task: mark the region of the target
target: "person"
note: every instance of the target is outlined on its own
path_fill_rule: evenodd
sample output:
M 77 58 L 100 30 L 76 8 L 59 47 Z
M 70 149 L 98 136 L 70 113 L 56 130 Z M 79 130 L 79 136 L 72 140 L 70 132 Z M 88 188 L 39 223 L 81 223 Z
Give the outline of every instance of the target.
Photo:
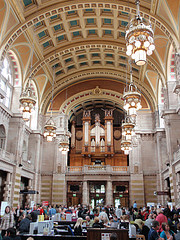
M 180 223 L 178 223 L 177 226 L 177 234 L 175 236 L 175 240 L 180 240 Z
M 148 227 L 150 230 L 151 226 L 151 225 L 153 221 L 153 215 L 154 214 L 150 213 L 148 218 L 145 222 L 144 225 Z
M 110 238 L 110 240 L 117 240 L 118 238 L 116 233 L 111 233 Z
M 134 201 L 133 207 L 136 211 L 137 208 L 137 204 L 136 201 Z
M 18 222 L 19 217 L 22 215 L 22 212 L 19 205 L 17 205 L 17 207 L 15 211 L 14 215 L 16 226 L 17 228 Z
M 137 215 L 136 219 L 135 219 L 134 223 L 138 225 L 140 232 L 142 231 L 142 228 L 144 224 L 142 220 L 140 215 Z
M 167 218 L 170 217 L 171 217 L 171 211 L 168 205 L 167 205 L 163 212 L 164 214 Z
M 160 237 L 158 233 L 159 227 L 159 222 L 155 220 L 152 222 L 151 228 L 148 234 L 148 240 L 162 240 Z
M 27 215 L 23 214 L 23 218 L 20 223 L 19 225 L 19 229 L 18 229 L 21 234 L 29 233 L 30 226 L 31 220 L 31 216 L 29 215 L 25 216 Z
M 8 228 L 12 228 L 14 224 L 14 215 L 12 211 L 11 211 L 9 206 L 6 206 L 5 211 L 5 213 L 1 221 L 0 230 L 1 228 L 1 236 L 3 237 L 5 235 L 6 231 Z
M 173 240 L 173 235 L 175 237 L 174 233 L 172 230 L 171 231 L 168 223 L 162 223 L 162 227 L 163 231 L 161 232 L 160 237 L 164 240 Z
M 108 216 L 106 212 L 105 208 L 102 208 L 102 210 L 99 215 L 100 222 L 106 220 L 104 219 L 108 219 L 109 221 Z
M 33 211 L 31 213 L 32 222 L 36 222 L 38 218 L 39 212 L 37 209 L 36 205 L 33 206 Z
M 86 226 L 92 227 L 94 221 L 93 220 L 92 218 L 91 220 L 89 216 L 86 216 L 85 221 L 86 219 Z
M 158 214 L 155 220 L 159 222 L 160 225 L 159 230 L 160 234 L 163 230 L 162 227 L 162 223 L 165 222 L 167 223 L 168 222 L 167 218 L 163 213 L 162 209 L 160 207 L 157 211 L 157 215 Z
M 82 225 L 83 219 L 82 218 L 78 218 L 76 223 L 74 227 L 74 235 L 82 236 Z
M 3 236 L 3 240 L 21 240 L 21 237 L 16 235 L 16 229 L 12 227 L 13 228 L 8 228 L 4 237 Z
M 115 211 L 115 214 L 117 217 L 119 221 L 121 216 L 122 216 L 122 212 L 121 207 L 119 204 L 118 207 Z
M 109 210 L 111 215 L 115 214 L 114 213 L 114 210 L 113 205 L 111 205 Z
M 94 218 L 94 222 L 92 226 L 94 228 L 104 228 L 104 226 L 102 222 L 100 224 L 99 219 L 100 218 L 96 217 Z
M 51 217 L 56 214 L 56 209 L 54 208 L 55 207 L 50 205 L 49 208 L 49 216 Z

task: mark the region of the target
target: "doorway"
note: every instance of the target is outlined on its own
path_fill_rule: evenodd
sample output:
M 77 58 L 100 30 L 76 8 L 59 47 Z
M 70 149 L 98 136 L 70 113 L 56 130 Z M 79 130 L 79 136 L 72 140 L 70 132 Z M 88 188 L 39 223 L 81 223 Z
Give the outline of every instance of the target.
M 89 189 L 90 203 L 92 207 L 93 208 L 99 206 L 104 206 L 105 204 L 105 200 L 106 194 L 105 196 L 106 183 L 104 182 L 89 182 Z

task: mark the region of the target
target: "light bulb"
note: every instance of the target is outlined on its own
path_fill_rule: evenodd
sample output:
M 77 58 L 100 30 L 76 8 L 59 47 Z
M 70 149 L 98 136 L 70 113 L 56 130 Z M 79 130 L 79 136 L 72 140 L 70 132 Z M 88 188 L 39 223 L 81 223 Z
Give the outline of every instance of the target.
M 132 51 L 133 47 L 132 45 L 128 45 L 127 47 L 127 51 Z
M 25 121 L 29 121 L 30 117 L 30 113 L 25 111 L 24 113 L 23 111 L 23 120 Z
M 148 50 L 147 53 L 148 56 L 152 55 L 152 51 L 150 50 Z
M 45 137 L 49 134 L 47 132 L 44 132 L 44 137 Z
M 148 48 L 150 44 L 149 41 L 145 41 L 144 43 L 144 47 L 147 48 Z
M 135 45 L 138 49 L 141 45 L 141 42 L 140 41 L 136 41 L 135 44 Z
M 155 46 L 156 45 L 152 44 L 149 46 L 149 50 L 153 51 L 154 49 L 155 51 Z
M 135 59 L 135 54 L 133 53 L 131 57 L 133 59 Z
M 127 155 L 129 154 L 129 150 L 124 150 L 124 154 Z
M 131 102 L 131 106 L 135 106 L 135 102 Z
M 132 51 L 128 51 L 127 49 L 126 54 L 126 55 L 130 56 L 132 53 Z
M 47 137 L 47 141 L 50 142 L 52 142 L 53 139 L 52 136 L 48 135 Z

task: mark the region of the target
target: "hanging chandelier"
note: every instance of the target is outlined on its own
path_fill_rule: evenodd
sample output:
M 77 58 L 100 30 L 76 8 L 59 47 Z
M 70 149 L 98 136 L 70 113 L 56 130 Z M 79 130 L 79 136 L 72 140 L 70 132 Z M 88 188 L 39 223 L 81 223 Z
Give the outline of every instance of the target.
M 130 153 L 128 152 L 132 150 L 132 145 L 130 140 L 125 140 L 125 139 L 121 141 L 121 150 L 124 151 L 124 154 L 127 155 Z
M 132 122 L 130 117 L 128 115 L 122 123 L 122 136 L 124 136 L 125 140 L 130 141 L 132 140 L 132 136 L 136 135 L 135 134 L 135 131 L 134 130 L 135 124 L 133 123 Z
M 30 120 L 30 116 L 35 107 L 36 102 L 36 98 L 33 92 L 32 86 L 31 85 L 32 77 L 30 76 L 28 80 L 28 82 L 24 90 L 21 94 L 19 99 L 20 105 L 20 109 L 23 115 L 22 117 L 25 122 L 28 122 Z M 33 56 L 34 48 L 34 44 L 32 48 L 31 63 L 30 72 L 32 72 Z
M 47 140 L 49 142 L 53 141 L 54 138 L 56 138 L 56 127 L 54 122 L 51 116 L 50 118 L 46 123 L 44 127 L 44 136 Z
M 46 123 L 44 127 L 44 136 L 47 140 L 48 142 L 52 142 L 55 137 L 56 139 L 56 127 L 54 122 L 52 118 L 52 109 L 53 97 L 54 85 L 55 75 L 55 71 L 53 71 L 53 78 L 52 91 L 51 106 L 51 115 L 49 119 Z
M 125 89 L 124 92 L 123 96 L 124 100 L 124 108 L 127 112 L 128 114 L 131 118 L 135 118 L 137 114 L 137 110 L 140 110 L 142 108 L 141 103 L 141 95 L 137 90 L 137 86 L 133 83 L 132 76 L 132 67 L 130 63 L 130 83 L 128 89 Z
M 136 65 L 140 66 L 145 64 L 146 62 L 146 55 L 151 55 L 153 52 L 155 48 L 154 41 L 154 34 L 150 21 L 145 21 L 145 19 L 140 16 L 139 5 L 139 0 L 136 0 L 136 6 L 137 6 L 135 18 L 131 19 L 130 23 L 128 24 L 125 37 L 127 49 L 126 54 L 135 60 Z
M 31 85 L 31 78 L 29 78 L 28 83 L 26 86 L 26 87 L 22 93 L 21 93 L 19 101 L 21 106 L 20 109 L 23 115 L 23 117 L 22 115 L 24 121 L 27 122 L 30 120 L 30 116 L 32 112 L 34 109 L 36 102 L 36 98 L 33 93 L 33 91 Z
M 66 154 L 69 150 L 69 140 L 70 134 L 68 131 L 65 135 L 61 135 L 61 139 L 60 139 L 58 147 L 59 149 L 62 153 L 62 154 Z

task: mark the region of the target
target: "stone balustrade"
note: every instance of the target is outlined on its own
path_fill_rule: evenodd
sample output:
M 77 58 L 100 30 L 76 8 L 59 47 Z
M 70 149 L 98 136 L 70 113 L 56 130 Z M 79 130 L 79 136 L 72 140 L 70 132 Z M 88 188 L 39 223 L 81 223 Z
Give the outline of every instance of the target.
M 67 172 L 65 173 L 69 175 L 74 174 L 80 173 L 79 174 L 85 173 L 88 174 L 129 174 L 129 167 L 127 166 L 119 166 L 101 165 L 85 165 L 83 166 L 71 166 L 67 167 Z
M 0 148 L 0 160 L 4 161 L 9 163 L 16 164 L 15 155 L 4 150 L 5 149 Z
M 179 160 L 180 162 L 180 148 L 175 152 L 174 153 L 174 159 L 173 164 L 178 162 Z

